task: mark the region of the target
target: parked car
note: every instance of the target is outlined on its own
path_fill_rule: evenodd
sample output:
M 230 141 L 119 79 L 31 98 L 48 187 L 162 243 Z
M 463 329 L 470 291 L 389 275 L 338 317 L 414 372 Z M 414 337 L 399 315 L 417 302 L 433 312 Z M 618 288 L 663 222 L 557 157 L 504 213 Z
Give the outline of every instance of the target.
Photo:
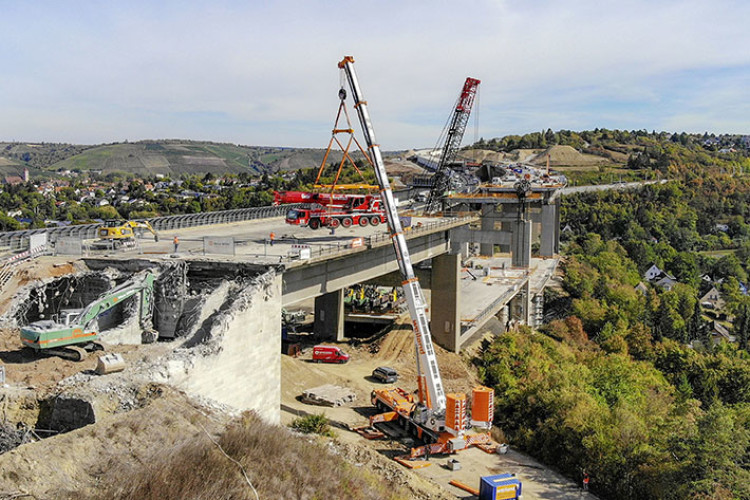
M 313 347 L 313 361 L 317 363 L 323 362 L 326 363 L 347 363 L 351 357 L 338 347 L 334 346 L 318 345 Z
M 395 383 L 398 379 L 398 375 L 397 371 L 389 367 L 385 367 L 381 366 L 372 371 L 372 377 L 384 383 Z

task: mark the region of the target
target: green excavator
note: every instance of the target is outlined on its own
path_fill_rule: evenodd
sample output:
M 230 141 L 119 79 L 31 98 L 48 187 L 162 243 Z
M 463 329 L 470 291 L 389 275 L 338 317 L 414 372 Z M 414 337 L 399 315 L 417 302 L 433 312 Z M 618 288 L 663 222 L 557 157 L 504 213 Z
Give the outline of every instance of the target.
M 88 352 L 104 349 L 99 342 L 98 316 L 132 297 L 139 296 L 139 317 L 143 330 L 152 331 L 152 320 L 154 297 L 154 283 L 157 276 L 151 271 L 145 271 L 134 278 L 106 292 L 82 309 L 65 310 L 51 320 L 39 320 L 21 328 L 20 338 L 24 346 L 43 354 L 54 355 L 75 361 L 84 360 Z

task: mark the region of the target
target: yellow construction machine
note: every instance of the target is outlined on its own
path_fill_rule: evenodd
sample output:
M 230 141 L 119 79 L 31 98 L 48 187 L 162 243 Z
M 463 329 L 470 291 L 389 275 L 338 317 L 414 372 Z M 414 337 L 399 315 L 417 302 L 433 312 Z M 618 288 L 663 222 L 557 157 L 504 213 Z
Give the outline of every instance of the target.
M 141 237 L 147 231 L 154 235 L 154 241 L 158 241 L 159 237 L 157 232 L 153 228 L 148 221 L 142 220 L 128 220 L 126 221 L 114 219 L 106 221 L 98 230 L 98 237 L 100 242 L 105 242 L 112 246 L 117 247 L 127 242 L 134 241 L 136 237 Z

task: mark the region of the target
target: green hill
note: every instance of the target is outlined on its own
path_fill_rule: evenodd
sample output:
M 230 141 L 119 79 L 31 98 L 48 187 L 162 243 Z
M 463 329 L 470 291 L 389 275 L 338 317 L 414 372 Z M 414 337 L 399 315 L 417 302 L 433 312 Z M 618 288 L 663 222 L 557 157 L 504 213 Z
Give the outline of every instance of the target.
M 14 143 L 0 143 L 0 175 L 17 175 L 27 166 L 33 176 L 63 170 L 100 171 L 104 174 L 117 171 L 133 174 L 140 177 L 156 174 L 175 176 L 211 173 L 216 175 L 247 172 L 254 175 L 305 168 L 318 167 L 326 151 L 318 149 L 244 146 L 222 143 L 177 140 L 148 141 L 90 146 L 44 143 L 36 144 Z M 331 154 L 330 161 L 340 160 L 340 154 Z
M 105 173 L 116 171 L 131 173 L 141 177 L 151 174 L 161 174 L 174 176 L 211 173 L 218 175 L 226 173 L 242 173 L 259 174 L 318 166 L 323 157 L 324 150 L 241 146 L 230 144 L 183 141 L 149 141 L 145 142 L 106 145 L 94 147 L 50 166 L 53 170 L 100 170 Z

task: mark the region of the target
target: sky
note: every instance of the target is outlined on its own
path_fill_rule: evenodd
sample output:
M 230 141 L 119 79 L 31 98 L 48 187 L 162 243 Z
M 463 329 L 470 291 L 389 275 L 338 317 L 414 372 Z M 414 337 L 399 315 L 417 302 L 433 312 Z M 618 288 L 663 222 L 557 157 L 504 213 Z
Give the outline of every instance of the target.
M 271 1 L 249 0 L 103 2 L 63 0 L 0 0 L 0 141 L 98 143 L 174 138 L 225 142 L 255 146 L 326 147 L 331 137 L 342 79 L 337 64 L 346 54 L 352 57 L 380 147 L 385 151 L 435 147 L 467 76 L 482 80 L 463 142 L 548 130 L 590 130 L 595 128 L 704 133 L 750 133 L 750 3 L 746 0 L 489 0 Z

